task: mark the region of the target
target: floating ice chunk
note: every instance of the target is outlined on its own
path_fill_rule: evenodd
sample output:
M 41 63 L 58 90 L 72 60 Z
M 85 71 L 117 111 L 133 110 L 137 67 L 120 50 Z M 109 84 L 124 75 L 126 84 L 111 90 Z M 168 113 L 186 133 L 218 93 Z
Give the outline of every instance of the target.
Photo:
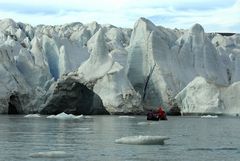
M 56 115 L 50 115 L 45 118 L 56 118 Z
M 27 114 L 29 115 L 25 115 L 24 117 L 29 118 L 37 118 L 42 117 L 38 114 Z
M 132 118 L 130 119 L 135 118 L 137 117 L 132 116 L 119 116 L 119 118 Z
M 75 130 L 81 133 L 82 134 L 92 134 L 95 132 L 90 128 L 76 128 L 73 130 Z
M 63 120 L 68 119 L 82 119 L 85 117 L 82 115 L 76 116 L 71 114 L 67 114 L 63 112 L 57 115 L 51 115 L 46 117 L 48 118 L 61 119 L 65 119 Z
M 149 125 L 158 124 L 158 122 L 154 121 L 148 121 L 144 122 L 139 122 L 136 124 L 141 125 Z
M 72 115 L 73 118 L 78 119 L 83 119 L 85 117 L 82 115 L 76 116 Z
M 151 123 L 149 122 L 139 122 L 136 124 L 141 125 L 149 125 Z
M 85 119 L 92 119 L 94 117 L 90 116 L 84 116 Z
M 73 155 L 65 152 L 66 151 L 50 151 L 46 152 L 39 152 L 30 154 L 30 157 L 37 158 L 66 158 L 73 157 Z
M 216 115 L 205 115 L 201 116 L 201 118 L 218 118 L 218 116 Z
M 90 131 L 92 129 L 88 128 L 76 128 L 77 130 L 82 131 Z
M 126 144 L 143 145 L 163 145 L 165 140 L 169 139 L 168 137 L 164 136 L 144 136 L 141 135 L 137 136 L 133 136 L 123 137 L 119 139 L 117 139 L 116 138 L 115 143 L 122 144 Z

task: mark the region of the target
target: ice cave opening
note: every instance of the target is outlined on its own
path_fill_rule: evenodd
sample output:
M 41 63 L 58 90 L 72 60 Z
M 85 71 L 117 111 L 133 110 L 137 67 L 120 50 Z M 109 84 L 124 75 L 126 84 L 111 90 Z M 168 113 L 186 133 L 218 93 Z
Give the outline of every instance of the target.
M 68 114 L 77 114 L 75 115 L 84 114 L 108 114 L 108 113 L 103 105 L 101 98 L 95 93 L 84 85 L 80 83 L 72 81 L 66 81 L 66 82 L 58 84 L 57 89 L 57 90 L 49 100 L 46 105 L 41 111 L 40 113 L 43 114 L 58 114 L 62 112 L 64 112 Z
M 23 113 L 22 110 L 20 101 L 17 95 L 11 95 L 8 103 L 8 114 L 19 114 Z

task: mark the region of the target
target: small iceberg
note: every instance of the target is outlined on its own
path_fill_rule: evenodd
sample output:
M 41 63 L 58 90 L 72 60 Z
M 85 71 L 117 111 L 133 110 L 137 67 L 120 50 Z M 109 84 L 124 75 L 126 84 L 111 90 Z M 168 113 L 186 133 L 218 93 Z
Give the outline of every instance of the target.
M 160 124 L 158 122 L 154 121 L 148 121 L 146 122 L 138 122 L 137 125 L 153 125 Z
M 205 115 L 201 116 L 201 118 L 218 118 L 218 116 L 216 115 Z
M 86 128 L 82 127 L 84 128 L 77 128 L 73 129 L 81 133 L 82 134 L 94 134 L 94 131 L 90 128 Z
M 82 119 L 85 117 L 82 115 L 76 116 L 71 114 L 67 114 L 63 112 L 57 115 L 53 115 L 47 116 L 47 118 L 60 119 L 64 120 L 71 119 Z
M 77 130 L 82 131 L 90 131 L 92 129 L 88 128 L 76 128 Z
M 66 151 L 50 151 L 46 152 L 39 152 L 30 154 L 30 157 L 35 158 L 66 158 L 73 157 L 73 155 L 65 152 Z
M 91 116 L 84 116 L 85 119 L 93 119 L 93 117 Z
M 26 118 L 37 118 L 42 117 L 38 114 L 29 114 L 24 116 Z
M 117 139 L 116 138 L 115 143 L 121 144 L 125 144 L 140 145 L 163 145 L 165 140 L 168 140 L 169 138 L 165 136 L 144 136 L 141 135 L 137 136 L 133 136 L 123 137 L 119 139 Z
M 129 118 L 132 119 L 137 117 L 131 116 L 119 116 L 119 118 Z

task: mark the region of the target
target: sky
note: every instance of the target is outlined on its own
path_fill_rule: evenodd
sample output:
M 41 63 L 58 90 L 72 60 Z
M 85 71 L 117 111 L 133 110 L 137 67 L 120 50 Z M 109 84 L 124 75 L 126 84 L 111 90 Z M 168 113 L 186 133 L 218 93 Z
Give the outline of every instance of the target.
M 240 0 L 40 0 L 0 0 L 0 19 L 10 18 L 18 22 L 28 23 L 34 26 L 40 24 L 56 25 L 74 22 L 90 23 L 96 21 L 101 24 L 111 24 L 120 27 L 126 27 L 133 28 L 134 24 L 140 17 L 144 17 L 152 21 L 155 25 L 159 25 L 170 28 L 188 29 L 196 23 L 202 24 L 206 32 L 235 32 L 240 33 Z

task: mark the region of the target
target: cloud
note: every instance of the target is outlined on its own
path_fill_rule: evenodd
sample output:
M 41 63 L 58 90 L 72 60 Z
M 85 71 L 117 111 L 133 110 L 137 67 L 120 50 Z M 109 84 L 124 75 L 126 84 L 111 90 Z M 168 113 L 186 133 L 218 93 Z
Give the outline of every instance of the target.
M 153 23 L 167 27 L 174 28 L 190 28 L 195 23 L 201 23 L 207 32 L 213 31 L 232 32 L 240 32 L 239 23 L 240 25 L 240 0 L 236 1 L 236 0 L 221 1 L 217 0 L 194 0 L 196 1 L 190 0 L 135 0 L 94 0 L 43 0 L 34 2 L 31 0 L 14 0 L 8 1 L 0 0 L 0 12 L 1 18 L 12 18 L 16 21 L 21 21 L 35 25 L 40 24 L 61 24 L 79 21 L 83 23 L 88 23 L 92 21 L 96 21 L 102 24 L 106 24 L 106 23 L 121 27 L 133 27 L 136 20 L 140 17 L 145 17 L 153 21 Z
M 218 8 L 213 10 L 209 10 L 205 12 L 190 10 L 186 11 L 187 13 L 182 12 L 178 14 L 183 15 L 183 16 L 177 17 L 175 17 L 176 23 L 181 24 L 188 24 L 196 22 L 196 21 L 204 26 L 205 29 L 209 32 L 217 31 L 222 32 L 240 32 L 239 28 L 236 27 L 240 25 L 240 8 L 239 3 L 240 1 L 239 1 L 232 6 L 227 8 Z M 183 17 L 185 15 L 190 15 L 188 14 L 192 15 L 187 18 Z
M 0 11 L 9 12 L 13 12 L 23 14 L 44 14 L 48 15 L 49 14 L 53 14 L 51 15 L 58 13 L 58 10 L 60 9 L 53 7 L 49 8 L 46 6 L 31 6 L 23 4 L 14 5 L 7 3 L 0 3 Z
M 231 5 L 227 4 L 228 7 L 221 8 L 223 7 L 219 7 L 213 9 L 209 8 L 206 8 L 203 10 L 198 7 L 194 8 L 196 9 L 191 8 L 187 8 L 183 10 L 184 9 L 178 7 L 174 8 L 173 7 L 165 8 L 159 7 L 161 8 L 151 8 L 147 9 L 147 8 L 141 10 L 141 13 L 145 13 L 146 17 L 152 21 L 156 24 L 172 28 L 185 28 L 183 29 L 190 28 L 193 24 L 198 23 L 200 23 L 204 27 L 207 32 L 240 32 L 240 27 L 239 29 L 240 21 L 240 0 L 237 1 Z M 224 4 L 219 5 L 223 6 Z

